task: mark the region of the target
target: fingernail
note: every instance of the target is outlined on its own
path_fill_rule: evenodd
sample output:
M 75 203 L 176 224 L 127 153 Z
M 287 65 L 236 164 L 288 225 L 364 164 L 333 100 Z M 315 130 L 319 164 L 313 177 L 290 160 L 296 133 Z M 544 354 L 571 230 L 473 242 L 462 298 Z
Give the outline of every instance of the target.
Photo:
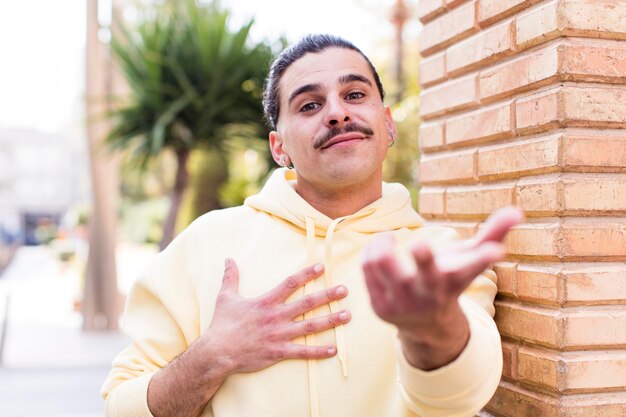
M 318 263 L 314 265 L 313 268 L 316 273 L 319 273 L 323 271 L 324 267 L 322 264 Z
M 339 319 L 343 321 L 348 320 L 349 316 L 350 315 L 346 312 L 341 312 L 339 315 Z
M 225 263 L 224 265 L 226 270 L 229 267 L 230 263 L 230 259 L 228 258 L 225 259 Z
M 341 296 L 346 294 L 347 293 L 347 289 L 345 287 L 341 286 L 336 289 L 336 295 Z
M 329 349 L 328 347 L 328 354 L 331 355 L 335 354 L 335 349 L 334 347 L 330 347 Z

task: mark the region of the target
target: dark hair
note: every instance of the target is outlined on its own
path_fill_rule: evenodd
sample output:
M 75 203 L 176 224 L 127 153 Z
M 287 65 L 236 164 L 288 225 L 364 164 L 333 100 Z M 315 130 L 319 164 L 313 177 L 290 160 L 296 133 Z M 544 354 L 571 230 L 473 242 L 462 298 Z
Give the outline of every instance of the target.
M 263 104 L 265 116 L 271 128 L 276 129 L 280 109 L 279 90 L 279 83 L 282 76 L 289 66 L 308 53 L 317 53 L 332 47 L 349 49 L 358 52 L 366 61 L 370 68 L 380 94 L 381 100 L 384 100 L 384 90 L 378 74 L 375 68 L 369 59 L 363 52 L 350 42 L 336 36 L 325 34 L 314 34 L 306 36 L 297 43 L 283 50 L 277 58 L 272 63 L 265 85 L 263 97 Z

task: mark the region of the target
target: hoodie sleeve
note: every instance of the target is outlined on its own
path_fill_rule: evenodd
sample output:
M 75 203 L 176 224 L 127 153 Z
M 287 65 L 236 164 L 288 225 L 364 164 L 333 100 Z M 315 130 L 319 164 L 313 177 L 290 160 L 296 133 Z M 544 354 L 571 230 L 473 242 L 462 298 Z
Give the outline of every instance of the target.
M 496 274 L 489 269 L 478 276 L 460 297 L 459 302 L 469 324 L 470 336 L 468 343 L 459 357 L 449 364 L 431 371 L 424 371 L 410 365 L 405 357 L 399 341 L 396 345 L 400 394 L 409 408 L 422 417 L 473 417 L 484 407 L 494 394 L 500 380 L 503 364 L 500 335 L 493 319 L 495 312 L 493 304 L 497 291 Z
M 132 341 L 131 345 L 121 351 L 113 361 L 112 367 L 101 389 L 101 394 L 105 400 L 105 416 L 110 417 L 152 417 L 147 402 L 148 385 L 153 375 L 187 349 L 190 343 L 198 337 L 197 307 L 193 301 L 195 297 L 189 296 L 192 290 L 186 272 L 187 271 L 183 248 L 184 244 L 179 237 L 179 241 L 174 242 L 153 260 L 151 267 L 146 270 L 134 285 L 128 297 L 123 318 L 123 329 Z

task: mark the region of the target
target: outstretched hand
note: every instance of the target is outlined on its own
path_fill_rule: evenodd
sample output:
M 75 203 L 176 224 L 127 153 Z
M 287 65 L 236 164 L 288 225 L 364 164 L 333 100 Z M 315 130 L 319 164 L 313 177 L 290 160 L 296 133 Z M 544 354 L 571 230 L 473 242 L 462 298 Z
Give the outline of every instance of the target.
M 363 269 L 373 309 L 380 318 L 397 326 L 406 356 L 410 363 L 423 369 L 433 369 L 450 362 L 462 351 L 469 337 L 469 328 L 458 302 L 458 297 L 483 270 L 504 256 L 504 249 L 501 242 L 511 228 L 522 222 L 524 217 L 520 209 L 509 207 L 499 210 L 489 217 L 482 228 L 473 238 L 451 244 L 434 252 L 425 242 L 416 243 L 410 250 L 416 266 L 415 271 L 409 272 L 402 268 L 395 254 L 393 240 L 390 235 L 380 235 L 365 250 Z M 423 353 L 428 353 L 429 359 L 425 359 Z

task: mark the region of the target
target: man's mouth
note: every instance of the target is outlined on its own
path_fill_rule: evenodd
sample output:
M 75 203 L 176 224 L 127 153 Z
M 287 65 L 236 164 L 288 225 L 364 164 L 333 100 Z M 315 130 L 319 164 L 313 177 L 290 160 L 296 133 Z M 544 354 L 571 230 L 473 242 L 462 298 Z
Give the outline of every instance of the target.
M 342 143 L 365 139 L 367 137 L 361 133 L 355 132 L 349 132 L 351 133 L 342 134 L 334 137 L 323 146 L 319 149 L 326 149 L 332 146 Z
M 333 127 L 321 137 L 316 138 L 313 146 L 316 149 L 325 149 L 330 147 L 339 143 L 356 140 L 361 140 L 373 135 L 374 134 L 373 130 L 366 126 L 352 122 L 347 124 L 342 128 Z

